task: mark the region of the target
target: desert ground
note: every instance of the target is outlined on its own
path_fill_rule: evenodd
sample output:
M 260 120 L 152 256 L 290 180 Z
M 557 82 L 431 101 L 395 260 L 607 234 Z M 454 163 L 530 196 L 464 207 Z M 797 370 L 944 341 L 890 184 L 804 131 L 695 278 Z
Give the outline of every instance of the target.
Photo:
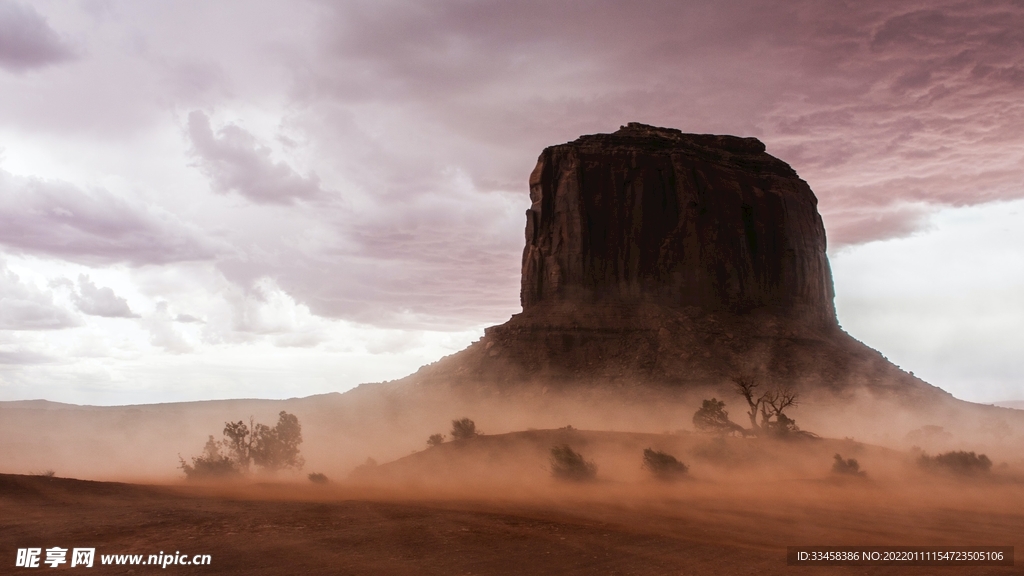
M 568 429 L 532 430 L 449 442 L 321 484 L 312 484 L 303 477 L 250 478 L 243 482 L 135 484 L 88 481 L 40 475 L 0 475 L 0 545 L 5 573 L 15 573 L 15 550 L 28 547 L 96 547 L 95 573 L 140 574 L 162 570 L 159 566 L 100 565 L 102 555 L 175 553 L 211 555 L 210 566 L 167 566 L 166 571 L 184 574 L 1020 574 L 1019 560 L 1015 567 L 795 567 L 786 565 L 786 546 L 831 545 L 1024 546 L 1024 482 L 1016 464 L 996 463 L 989 473 L 969 475 L 928 471 L 917 465 L 918 453 L 893 450 L 846 440 L 814 439 L 784 442 L 759 438 L 713 438 L 696 434 L 636 434 Z M 588 482 L 559 481 L 550 475 L 549 449 L 556 445 L 570 445 L 597 464 L 597 478 Z M 675 454 L 690 467 L 676 482 L 659 481 L 640 466 L 643 446 Z M 858 458 L 865 476 L 845 476 L 830 471 L 834 453 Z

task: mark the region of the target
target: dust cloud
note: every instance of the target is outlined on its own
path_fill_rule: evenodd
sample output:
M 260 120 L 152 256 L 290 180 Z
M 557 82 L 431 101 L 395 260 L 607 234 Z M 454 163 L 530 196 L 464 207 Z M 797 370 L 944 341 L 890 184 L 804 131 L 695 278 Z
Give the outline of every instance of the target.
M 509 573 L 510 562 L 538 573 L 591 565 L 589 573 L 646 566 L 645 573 L 667 573 L 688 567 L 779 573 L 786 545 L 1024 545 L 1018 527 L 1024 524 L 1024 469 L 1021 412 L 959 402 L 923 404 L 858 392 L 843 397 L 806 395 L 788 414 L 805 433 L 786 437 L 706 434 L 695 430 L 691 419 L 704 398 L 724 399 L 731 421 L 748 427 L 745 401 L 727 386 L 680 392 L 646 386 L 559 387 L 550 382 L 507 391 L 490 386 L 442 390 L 393 384 L 365 385 L 348 393 L 282 401 L 237 401 L 102 408 L 39 403 L 7 403 L 0 406 L 0 508 L 18 523 L 20 533 L 50 533 L 58 523 L 47 511 L 61 509 L 32 504 L 31 498 L 61 501 L 96 523 L 134 534 L 154 530 L 134 510 L 161 510 L 161 534 L 150 539 L 201 539 L 220 558 L 237 558 L 238 566 L 262 552 L 239 543 L 231 526 L 265 527 L 294 526 L 295 563 L 313 551 L 344 563 L 372 548 L 396 564 L 388 569 L 404 573 L 423 558 L 435 558 L 438 566 L 482 573 Z M 255 473 L 232 482 L 184 482 L 177 458 L 198 456 L 209 434 L 219 438 L 226 421 L 249 420 L 272 423 L 281 409 L 297 416 L 302 426 L 305 466 L 301 472 Z M 567 447 L 592 464 L 597 473 L 583 482 L 555 478 L 552 447 Z M 921 465 L 929 456 L 953 450 L 987 455 L 992 466 L 981 471 Z M 644 466 L 645 448 L 671 456 L 686 465 L 686 472 L 666 481 Z M 482 435 L 452 440 L 451 420 L 470 417 Z M 149 486 L 108 485 L 108 490 L 69 484 L 60 477 L 130 482 Z M 3 475 L 56 472 L 55 484 L 34 485 L 32 478 Z M 441 555 L 457 537 L 466 556 Z M 192 533 L 215 519 L 225 528 Z M 327 483 L 310 483 L 307 473 L 325 474 Z M 427 446 L 433 434 L 447 435 L 443 443 Z M 377 570 L 383 560 L 375 559 L 366 568 Z

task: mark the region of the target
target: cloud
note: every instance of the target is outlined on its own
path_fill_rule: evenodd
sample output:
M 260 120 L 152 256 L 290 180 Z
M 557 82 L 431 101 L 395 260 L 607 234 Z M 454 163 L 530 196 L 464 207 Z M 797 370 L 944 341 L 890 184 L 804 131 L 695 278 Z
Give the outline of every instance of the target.
M 256 4 L 242 15 L 232 7 L 192 11 L 167 24 L 165 12 L 151 7 L 111 10 L 105 21 L 112 31 L 147 29 L 138 51 L 119 60 L 121 35 L 90 36 L 90 65 L 120 91 L 133 78 L 132 103 L 145 102 L 153 123 L 157 111 L 190 111 L 177 152 L 163 156 L 165 143 L 145 151 L 164 162 L 156 174 L 188 171 L 171 185 L 146 187 L 167 211 L 92 188 L 11 201 L 0 242 L 14 250 L 90 263 L 170 263 L 205 257 L 244 293 L 267 277 L 312 315 L 397 327 L 452 329 L 502 319 L 516 310 L 528 176 L 542 148 L 635 120 L 693 131 L 757 135 L 776 156 L 792 164 L 817 193 L 832 248 L 914 234 L 935 210 L 1020 197 L 1024 88 L 1024 6 L 998 0 L 982 3 L 865 0 L 861 2 L 746 0 L 707 3 L 649 0 L 631 3 L 597 0 L 582 12 L 574 1 L 413 2 L 356 0 L 344 3 Z M 98 96 L 89 99 L 89 118 L 121 111 L 118 99 Z M 238 334 L 269 334 L 259 322 L 239 321 Z M 92 225 L 121 200 L 128 215 Z M 97 208 L 94 213 L 61 204 L 66 197 Z M 115 227 L 138 220 L 139 239 Z M 67 227 L 58 208 L 74 213 L 79 222 Z M 345 190 L 345 204 L 328 201 L 335 190 Z M 248 126 L 278 126 L 272 137 Z M 221 320 L 190 304 L 211 325 Z M 212 198 L 196 176 L 203 176 L 217 196 Z M 212 236 L 231 248 L 210 248 Z M 72 186 L 37 180 L 38 187 Z
M 5 365 L 28 365 L 49 364 L 56 363 L 57 359 L 49 355 L 23 350 L 5 351 L 0 349 L 0 364 Z
M 13 252 L 55 257 L 87 264 L 105 264 L 126 263 L 134 265 L 154 264 L 209 259 L 215 254 L 214 245 L 194 227 L 186 224 L 168 212 L 132 199 L 121 197 L 99 188 L 86 190 L 66 182 L 18 177 L 0 169 L 0 244 Z
M 206 323 L 201 319 L 196 317 L 188 314 L 179 314 L 175 316 L 174 321 L 182 323 Z
M 323 18 L 318 57 L 295 69 L 297 92 L 314 135 L 318 126 L 358 142 L 336 158 L 365 163 L 358 148 L 364 149 L 388 181 L 374 189 L 407 188 L 406 198 L 433 184 L 441 168 L 456 166 L 482 189 L 523 189 L 524 177 L 540 148 L 588 133 L 609 131 L 631 119 L 685 130 L 759 136 L 772 152 L 791 163 L 817 192 L 832 240 L 837 246 L 912 233 L 921 219 L 893 216 L 908 213 L 901 205 L 920 202 L 935 206 L 966 205 L 1023 197 L 1019 168 L 1024 121 L 1018 104 L 1024 97 L 1024 7 L 1018 2 L 843 2 L 744 0 L 708 4 L 651 0 L 636 3 L 594 2 L 582 13 L 573 2 L 474 2 L 442 1 L 425 6 L 398 2 L 352 2 L 330 5 L 330 17 Z M 922 185 L 903 186 L 910 178 Z
M 174 354 L 183 354 L 192 352 L 194 348 L 174 326 L 174 321 L 169 315 L 167 302 L 162 301 L 157 303 L 155 311 L 142 319 L 140 323 L 150 334 L 150 343 L 154 346 L 161 348 L 165 351 Z
M 78 293 L 72 293 L 71 299 L 79 310 L 88 315 L 112 318 L 139 318 L 140 316 L 131 311 L 126 300 L 117 296 L 110 287 L 99 288 L 83 273 L 78 279 Z
M 285 163 L 272 161 L 270 149 L 260 144 L 252 134 L 233 124 L 228 124 L 214 133 L 207 115 L 199 111 L 192 111 L 188 118 L 188 132 L 200 170 L 211 180 L 214 190 L 224 193 L 235 192 L 256 203 L 287 204 L 299 199 L 309 200 L 323 195 L 318 178 L 315 173 L 303 178 Z
M 67 310 L 55 304 L 51 293 L 43 291 L 31 284 L 22 282 L 20 278 L 7 268 L 6 264 L 0 261 L 0 330 L 54 330 L 75 327 L 81 325 L 80 320 Z
M 46 20 L 30 6 L 11 0 L 0 0 L 0 68 L 17 73 L 66 61 L 74 57 L 73 52 L 49 25 Z

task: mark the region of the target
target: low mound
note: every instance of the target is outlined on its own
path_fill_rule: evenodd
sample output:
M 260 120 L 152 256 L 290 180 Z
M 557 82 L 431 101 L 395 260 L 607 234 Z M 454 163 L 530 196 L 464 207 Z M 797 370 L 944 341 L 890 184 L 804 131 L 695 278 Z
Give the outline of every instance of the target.
M 500 487 L 512 494 L 527 494 L 534 490 L 545 490 L 560 482 L 550 467 L 552 448 L 569 447 L 585 460 L 596 463 L 598 484 L 630 484 L 651 482 L 657 476 L 644 466 L 645 449 L 672 456 L 688 467 L 687 476 L 698 481 L 727 482 L 740 481 L 820 479 L 828 477 L 835 452 L 855 455 L 866 467 L 896 474 L 915 469 L 911 455 L 849 440 L 798 438 L 787 440 L 764 438 L 723 437 L 688 433 L 661 434 L 567 429 L 533 430 L 483 436 L 445 443 L 372 468 L 360 468 L 350 479 L 360 483 L 415 486 L 420 488 L 461 490 L 471 487 Z

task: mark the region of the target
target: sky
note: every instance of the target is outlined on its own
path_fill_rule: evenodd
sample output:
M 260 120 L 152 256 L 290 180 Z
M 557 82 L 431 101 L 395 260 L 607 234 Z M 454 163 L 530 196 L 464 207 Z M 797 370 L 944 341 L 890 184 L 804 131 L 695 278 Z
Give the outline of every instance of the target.
M 825 222 L 842 326 L 902 367 L 966 400 L 985 402 L 1024 398 L 1024 230 L 1024 1 L 647 0 L 634 2 L 542 0 L 328 1 L 0 0 L 0 400 L 33 399 L 101 405 L 248 397 L 283 398 L 350 389 L 359 383 L 399 378 L 480 338 L 483 329 L 516 314 L 529 175 L 542 148 L 637 122 L 707 133 L 755 136 L 811 184 Z

